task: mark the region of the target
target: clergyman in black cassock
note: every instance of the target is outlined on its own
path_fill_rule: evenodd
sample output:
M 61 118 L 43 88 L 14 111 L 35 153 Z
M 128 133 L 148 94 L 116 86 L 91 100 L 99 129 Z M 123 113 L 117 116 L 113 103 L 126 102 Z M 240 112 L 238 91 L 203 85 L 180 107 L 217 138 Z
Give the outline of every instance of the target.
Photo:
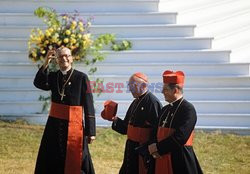
M 148 146 L 149 153 L 156 159 L 155 166 L 155 174 L 201 174 L 202 172 L 201 168 L 195 154 L 192 146 L 194 134 L 194 129 L 197 119 L 196 112 L 194 106 L 186 100 L 183 97 L 184 73 L 181 71 L 173 72 L 168 70 L 163 73 L 163 88 L 162 93 L 164 94 L 165 100 L 169 102 L 169 104 L 162 108 L 158 121 L 158 126 L 155 132 L 156 137 L 157 141 Z
M 132 94 L 135 99 L 134 100 L 129 107 L 125 116 L 124 121 L 118 117 L 114 117 L 112 125 L 112 129 L 123 135 L 127 135 L 127 139 L 125 149 L 123 163 L 119 172 L 119 174 L 145 174 L 149 171 L 144 160 L 141 157 L 135 150 L 135 148 L 148 141 L 152 135 L 152 128 L 156 125 L 157 121 L 158 113 L 161 109 L 161 104 L 159 100 L 148 90 L 147 85 L 148 81 L 147 76 L 141 73 L 136 73 L 131 76 L 129 83 L 129 88 Z
M 89 92 L 89 81 L 87 75 L 83 73 L 73 69 L 71 65 L 73 60 L 71 52 L 68 48 L 64 47 L 57 50 L 57 61 L 61 70 L 54 72 L 47 72 L 48 65 L 56 52 L 53 50 L 49 51 L 45 63 L 38 71 L 34 80 L 34 84 L 37 88 L 48 91 L 51 90 L 51 110 L 45 127 L 37 159 L 35 170 L 35 174 L 69 174 L 95 174 L 87 143 L 91 143 L 95 139 L 96 129 L 94 112 L 93 99 L 91 92 Z

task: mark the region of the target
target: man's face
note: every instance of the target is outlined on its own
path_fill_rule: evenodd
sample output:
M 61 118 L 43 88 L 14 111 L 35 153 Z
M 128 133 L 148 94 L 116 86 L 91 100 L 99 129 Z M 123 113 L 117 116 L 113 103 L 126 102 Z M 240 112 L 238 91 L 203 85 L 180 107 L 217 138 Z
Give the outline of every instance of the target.
M 65 70 L 69 68 L 69 66 L 70 68 L 73 61 L 73 57 L 71 55 L 71 51 L 69 49 L 65 48 L 61 49 L 58 53 L 57 62 L 61 70 Z
M 143 86 L 143 83 L 137 80 L 133 77 L 131 77 L 129 81 L 129 82 L 128 86 L 130 91 L 134 98 L 138 98 L 144 91 L 145 90 Z
M 174 96 L 174 90 L 170 89 L 170 87 L 168 86 L 169 85 L 164 83 L 163 87 L 162 92 L 165 98 L 165 101 L 169 102 L 169 103 L 174 101 L 175 94 Z

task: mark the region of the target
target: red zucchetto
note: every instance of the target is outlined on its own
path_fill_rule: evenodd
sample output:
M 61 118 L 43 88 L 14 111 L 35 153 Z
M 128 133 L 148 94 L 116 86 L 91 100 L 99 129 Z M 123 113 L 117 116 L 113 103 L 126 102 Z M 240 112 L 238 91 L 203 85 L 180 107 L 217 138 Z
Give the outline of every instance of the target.
M 166 70 L 163 74 L 163 83 L 172 84 L 170 83 L 174 84 L 178 84 L 183 87 L 184 86 L 184 82 L 185 76 L 183 72 L 182 71 L 178 71 L 174 72 L 169 70 Z
M 104 102 L 104 108 L 102 112 L 101 113 L 102 118 L 106 120 L 112 121 L 112 119 L 115 115 L 116 116 L 118 105 L 119 104 L 111 100 L 108 100 Z
M 137 72 L 132 75 L 143 80 L 146 82 L 148 82 L 148 77 L 144 74 L 140 72 Z

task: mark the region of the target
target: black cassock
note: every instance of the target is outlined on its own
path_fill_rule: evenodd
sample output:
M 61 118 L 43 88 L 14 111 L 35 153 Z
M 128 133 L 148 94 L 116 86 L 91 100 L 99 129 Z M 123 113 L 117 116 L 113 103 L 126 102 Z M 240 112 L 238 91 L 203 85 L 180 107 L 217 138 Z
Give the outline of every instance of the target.
M 117 121 L 113 122 L 112 127 L 112 129 L 124 135 L 126 135 L 128 130 L 128 125 L 132 125 L 136 128 L 152 128 L 157 124 L 157 120 L 158 114 L 161 109 L 162 106 L 160 102 L 152 93 L 148 91 L 143 95 L 133 101 L 129 107 L 125 117 L 124 120 L 118 118 Z M 134 141 L 128 138 L 126 142 L 123 162 L 122 166 L 120 170 L 119 174 L 138 174 L 139 172 L 139 156 L 137 152 L 136 153 L 135 148 L 139 146 L 141 144 L 137 141 Z
M 91 158 L 88 147 L 87 136 L 95 136 L 96 132 L 95 114 L 94 110 L 92 93 L 88 91 L 89 89 L 89 81 L 87 75 L 83 73 L 76 70 L 72 70 L 68 71 L 66 75 L 63 75 L 61 71 L 47 73 L 46 69 L 44 73 L 40 68 L 34 80 L 34 84 L 37 88 L 48 91 L 51 90 L 51 101 L 55 103 L 71 106 L 79 106 L 83 107 L 84 112 L 84 123 L 82 124 L 84 128 L 83 148 L 82 173 L 85 174 L 95 174 Z M 65 161 L 66 155 L 68 127 L 68 120 L 65 120 L 49 116 L 47 121 L 41 142 L 36 164 L 35 171 L 36 174 L 63 174 L 64 172 Z M 60 95 L 63 84 L 66 82 L 72 71 L 73 72 L 65 87 L 65 95 L 62 100 Z
M 193 132 L 197 119 L 196 112 L 194 106 L 185 99 L 181 98 L 173 103 L 169 104 L 162 108 L 158 123 L 158 132 L 160 128 L 166 129 L 170 128 L 175 131 L 168 137 L 162 140 L 157 143 L 158 153 L 162 156 L 167 154 L 171 154 L 171 158 L 173 174 L 201 174 L 202 172 L 201 168 L 194 152 L 192 145 L 192 140 L 189 145 L 185 145 L 188 140 L 193 139 L 189 137 L 193 134 Z

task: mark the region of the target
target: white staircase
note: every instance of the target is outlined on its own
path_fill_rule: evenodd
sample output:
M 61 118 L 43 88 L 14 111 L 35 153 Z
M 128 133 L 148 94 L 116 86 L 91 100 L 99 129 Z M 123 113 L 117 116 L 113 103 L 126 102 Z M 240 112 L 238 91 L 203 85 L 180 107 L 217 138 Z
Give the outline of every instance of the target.
M 97 121 L 98 125 L 109 125 L 110 123 L 102 120 L 99 115 L 103 107 L 103 102 L 109 98 L 119 102 L 118 115 L 123 116 L 132 100 L 132 96 L 127 90 L 127 82 L 131 74 L 137 71 L 141 71 L 147 74 L 150 80 L 150 89 L 165 104 L 161 92 L 162 72 L 167 69 L 182 70 L 186 73 L 185 97 L 196 106 L 198 113 L 198 128 L 220 128 L 250 131 L 250 68 L 249 63 L 231 63 L 230 58 L 230 49 L 211 49 L 214 39 L 206 36 L 213 36 L 210 32 L 198 37 L 194 35 L 195 23 L 176 22 L 177 12 L 190 4 L 185 2 L 174 12 L 174 0 L 170 1 L 173 8 L 166 12 L 158 12 L 163 9 L 159 0 L 64 0 L 59 2 L 55 0 L 0 0 L 0 7 L 0 101 L 0 115 L 4 118 L 10 119 L 23 118 L 31 122 L 44 123 L 47 118 L 47 114 L 40 114 L 43 102 L 37 100 L 41 94 L 47 97 L 48 93 L 37 89 L 33 85 L 33 79 L 37 70 L 36 66 L 29 61 L 27 53 L 27 42 L 31 28 L 43 25 L 33 14 L 34 9 L 42 5 L 53 7 L 60 12 L 72 12 L 77 9 L 83 17 L 95 16 L 91 30 L 93 34 L 107 33 L 117 33 L 118 39 L 129 39 L 133 44 L 133 49 L 128 51 L 116 52 L 105 50 L 107 57 L 105 61 L 97 64 L 98 71 L 93 78 L 100 77 L 104 79 L 104 84 L 113 83 L 115 87 L 113 93 L 104 93 L 99 97 L 95 97 Z M 195 1 L 196 6 L 204 5 L 205 0 Z M 76 65 L 76 68 L 86 72 L 86 68 L 81 65 Z M 121 89 L 116 88 L 115 84 L 119 84 Z
M 195 35 L 198 36 L 213 36 L 214 38 L 212 47 L 216 49 L 228 49 L 232 50 L 230 61 L 233 62 L 250 62 L 250 19 L 250 0 L 185 0 L 160 0 L 159 11 L 178 11 L 177 23 L 188 24 L 192 23 L 196 24 Z

